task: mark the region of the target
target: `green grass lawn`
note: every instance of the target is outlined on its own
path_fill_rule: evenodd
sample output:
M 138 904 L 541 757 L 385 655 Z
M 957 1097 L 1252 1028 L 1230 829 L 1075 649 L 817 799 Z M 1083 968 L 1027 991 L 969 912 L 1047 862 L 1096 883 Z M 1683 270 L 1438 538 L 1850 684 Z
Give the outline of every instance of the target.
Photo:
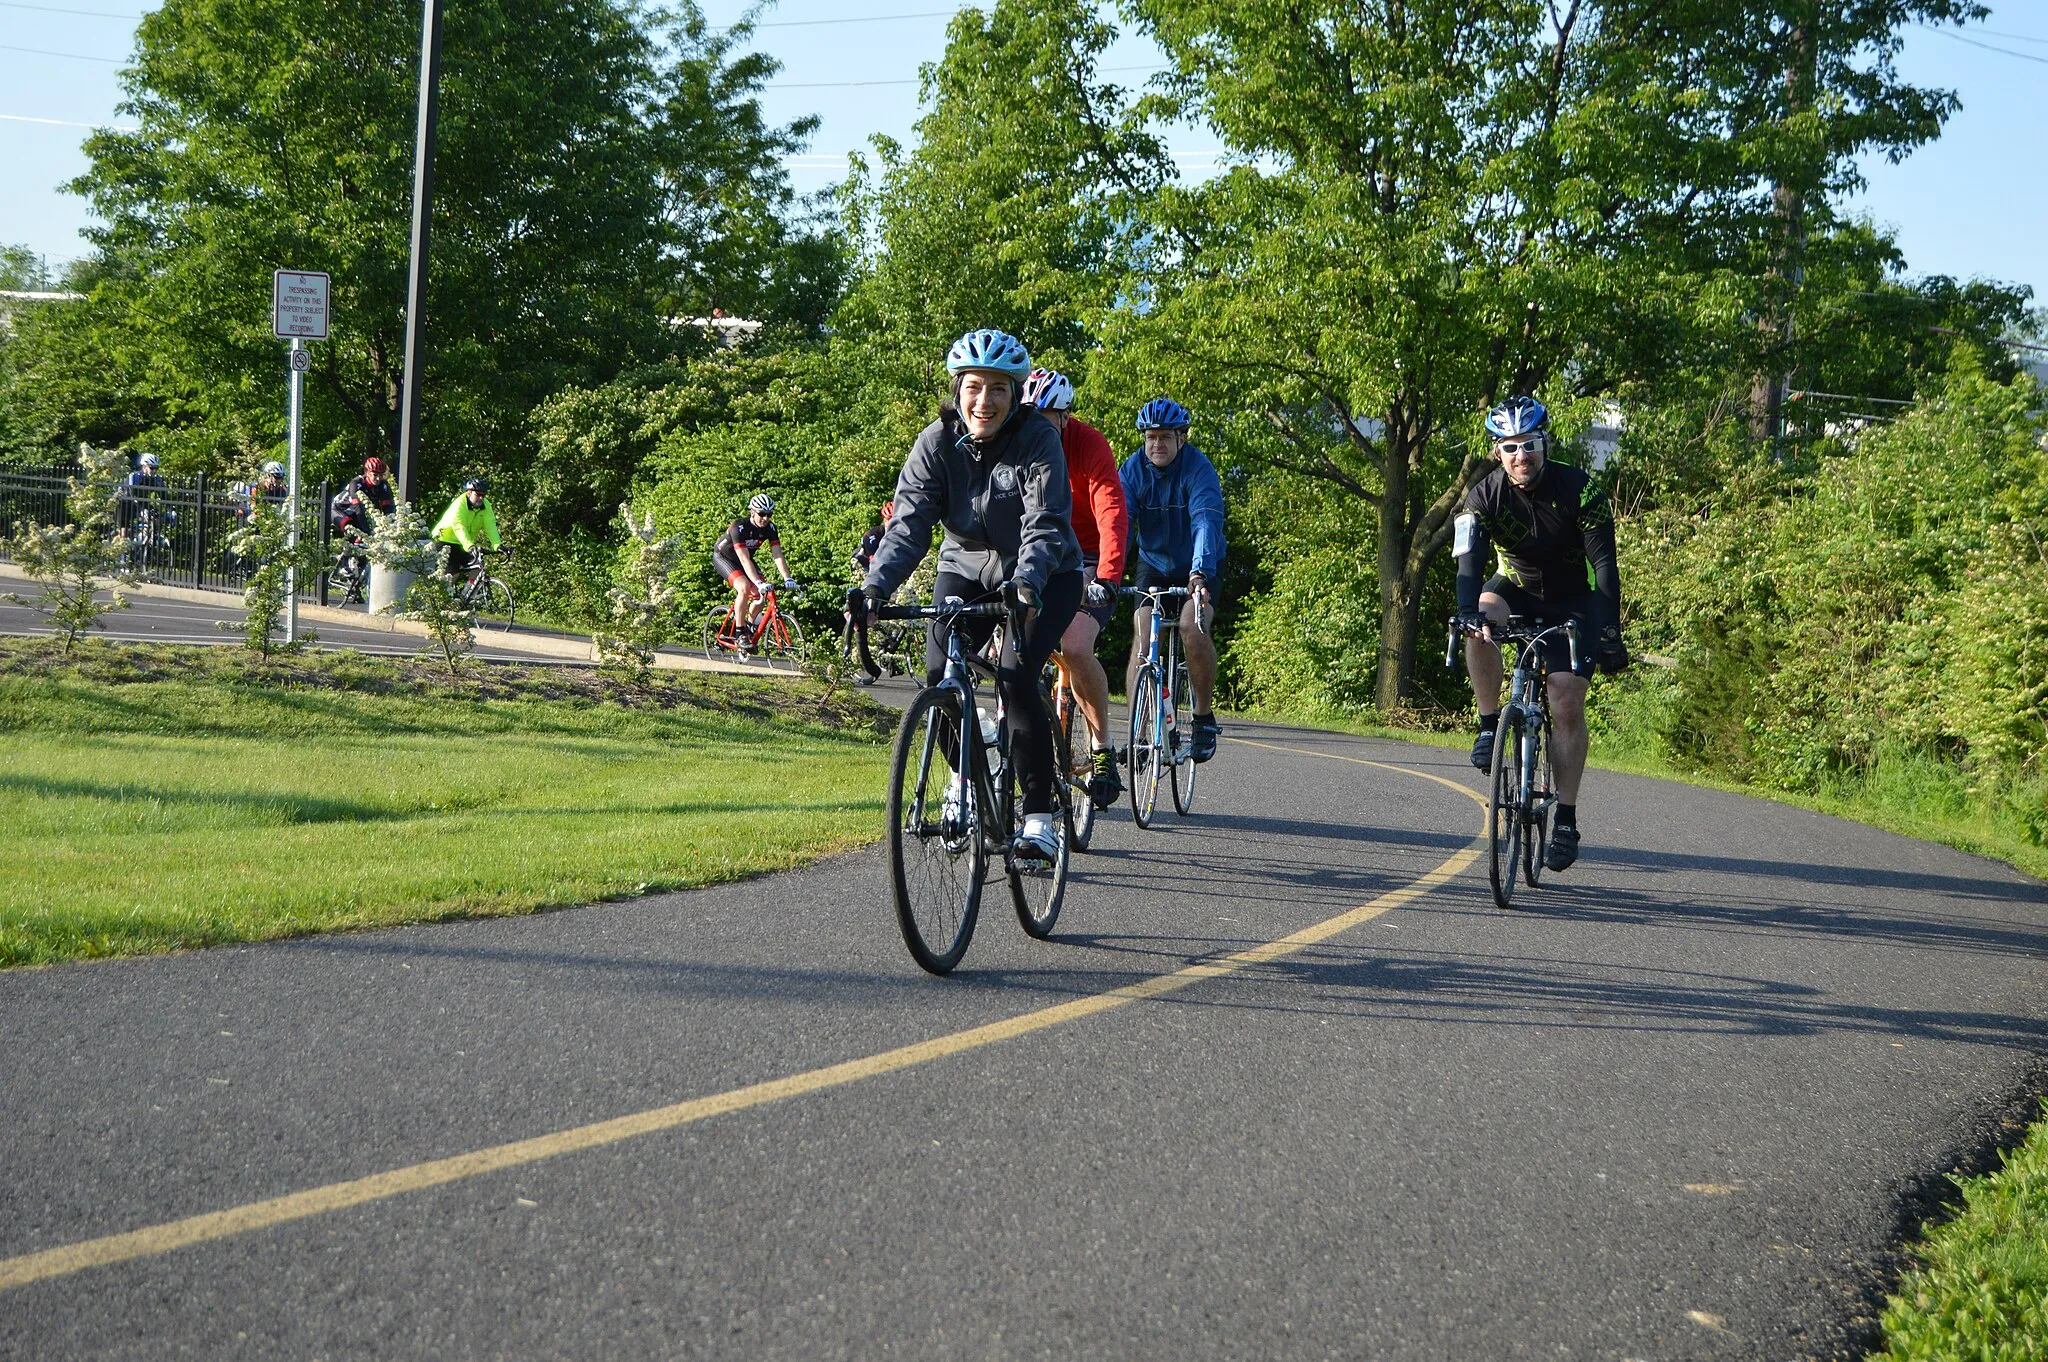
M 292 659 L 265 669 L 234 651 L 92 646 L 69 662 L 39 643 L 0 643 L 0 886 L 0 964 L 14 965 L 269 938 L 339 928 L 531 909 L 782 869 L 878 836 L 886 760 L 882 716 L 856 696 L 821 707 L 814 687 L 722 678 L 667 677 L 633 688 L 587 672 L 478 667 L 475 682 L 449 682 L 414 664 L 340 654 Z

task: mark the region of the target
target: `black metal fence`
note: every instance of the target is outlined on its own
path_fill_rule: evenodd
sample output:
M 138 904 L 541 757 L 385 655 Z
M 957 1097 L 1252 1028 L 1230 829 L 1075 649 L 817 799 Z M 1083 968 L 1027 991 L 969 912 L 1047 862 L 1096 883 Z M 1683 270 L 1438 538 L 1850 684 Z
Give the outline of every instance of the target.
M 245 587 L 250 566 L 230 550 L 228 539 L 246 514 L 248 492 L 202 473 L 191 478 L 164 477 L 165 486 L 124 494 L 117 519 L 124 566 L 139 579 L 186 587 L 238 591 Z M 79 474 L 78 468 L 62 466 L 28 467 L 0 466 L 0 561 L 10 557 L 6 542 L 29 525 L 69 525 L 68 481 Z M 323 561 L 331 558 L 327 509 L 333 490 L 324 482 L 302 489 L 301 535 L 318 537 Z M 300 583 L 299 595 L 326 601 L 326 573 Z

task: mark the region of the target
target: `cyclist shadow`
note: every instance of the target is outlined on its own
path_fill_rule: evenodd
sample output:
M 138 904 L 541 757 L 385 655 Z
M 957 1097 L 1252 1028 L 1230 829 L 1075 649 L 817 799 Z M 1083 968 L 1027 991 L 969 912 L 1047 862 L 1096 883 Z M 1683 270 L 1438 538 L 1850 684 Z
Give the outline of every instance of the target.
M 1362 1019 L 1400 1019 L 1454 1024 L 1656 1032 L 1675 1031 L 1786 1037 L 1832 1032 L 2035 1049 L 2048 1042 L 2048 1020 L 1992 1010 L 1875 1003 L 1838 995 L 1809 984 L 1734 974 L 1500 955 L 1393 953 L 1357 947 L 1324 947 L 1258 968 L 1255 977 L 1302 987 L 1286 1010 Z M 1243 1006 L 1266 1007 L 1274 1004 L 1248 1000 Z

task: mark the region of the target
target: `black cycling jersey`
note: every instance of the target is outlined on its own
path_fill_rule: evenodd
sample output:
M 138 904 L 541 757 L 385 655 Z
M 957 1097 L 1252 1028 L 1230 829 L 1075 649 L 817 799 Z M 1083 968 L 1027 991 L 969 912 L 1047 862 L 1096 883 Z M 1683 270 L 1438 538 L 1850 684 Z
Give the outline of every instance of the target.
M 1540 600 L 1564 603 L 1583 597 L 1590 589 L 1600 597 L 1609 624 L 1619 619 L 1620 593 L 1613 514 L 1608 498 L 1583 470 L 1549 461 L 1533 490 L 1519 489 L 1499 466 L 1469 489 L 1456 524 L 1457 592 L 1461 611 L 1476 611 L 1483 583 L 1491 571 Z
M 720 538 L 714 549 L 714 556 L 736 559 L 735 546 L 744 545 L 751 553 L 763 542 L 779 548 L 779 537 L 772 521 L 764 526 L 755 526 L 749 516 L 733 522 Z
M 363 507 L 365 500 L 382 514 L 388 516 L 395 512 L 395 495 L 390 477 L 383 477 L 374 487 L 359 474 L 331 499 L 330 508 L 337 520 L 365 519 Z

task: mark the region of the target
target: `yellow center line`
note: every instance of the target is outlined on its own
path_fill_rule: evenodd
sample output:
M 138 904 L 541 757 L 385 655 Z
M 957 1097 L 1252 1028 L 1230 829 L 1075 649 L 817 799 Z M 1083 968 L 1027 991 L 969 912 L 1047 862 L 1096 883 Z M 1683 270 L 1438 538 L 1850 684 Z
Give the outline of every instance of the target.
M 307 1218 L 637 1137 L 898 1071 L 1076 1021 L 1293 955 L 1407 903 L 1460 874 L 1478 858 L 1481 838 L 1420 877 L 1357 907 L 1274 941 L 1087 997 L 838 1064 L 598 1122 L 138 1229 L 0 1260 L 0 1291 Z M 1235 738 L 1241 745 L 1357 763 L 1433 781 L 1485 803 L 1468 788 L 1435 775 L 1375 761 Z

